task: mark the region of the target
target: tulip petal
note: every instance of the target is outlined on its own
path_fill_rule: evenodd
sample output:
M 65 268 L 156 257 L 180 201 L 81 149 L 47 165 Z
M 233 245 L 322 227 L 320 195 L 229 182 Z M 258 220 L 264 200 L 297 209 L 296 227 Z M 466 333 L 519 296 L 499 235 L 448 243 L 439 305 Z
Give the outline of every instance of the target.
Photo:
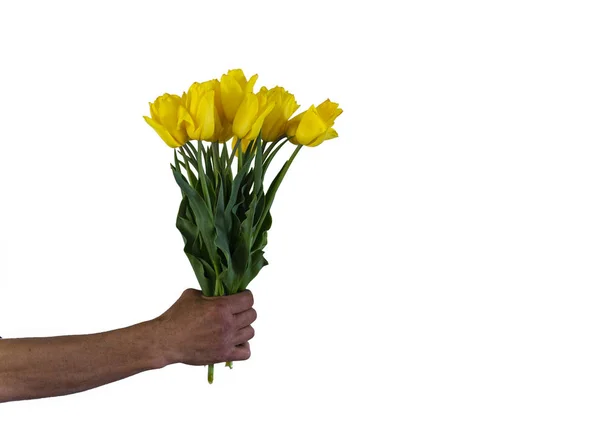
M 324 141 L 338 137 L 338 133 L 333 128 L 329 128 L 326 132 L 317 138 L 316 140 L 306 146 L 314 147 L 319 145 Z
M 306 111 L 299 114 L 287 122 L 286 127 L 286 136 L 289 138 L 293 138 L 296 134 L 298 126 L 303 116 L 305 115 Z
M 260 132 L 264 121 L 266 117 L 272 110 L 275 105 L 270 103 L 261 113 L 258 117 L 253 124 L 251 129 L 249 133 L 248 133 L 246 137 L 251 140 L 256 138 Z
M 252 127 L 253 122 L 255 121 L 259 106 L 259 102 L 257 96 L 252 93 L 247 93 L 242 101 L 233 121 L 233 133 L 239 138 L 245 138 Z
M 187 134 L 190 139 L 197 139 L 196 136 L 199 132 L 199 127 L 198 129 L 191 115 L 187 109 L 183 107 L 180 107 L 178 115 L 178 119 L 177 126 L 185 129 Z
M 238 69 L 228 70 L 227 76 L 233 78 L 239 85 L 242 89 L 246 86 L 247 82 L 247 80 L 243 71 L 244 70 Z
M 146 116 L 144 116 L 145 121 L 151 126 L 169 147 L 176 148 L 181 146 L 184 144 L 179 144 L 173 137 L 166 129 L 166 128 L 156 121 Z
M 342 113 L 342 109 L 338 108 L 339 104 L 331 101 L 327 99 L 319 105 L 316 108 L 319 115 L 323 120 L 327 126 L 331 127 L 334 123 L 335 119 Z
M 296 141 L 300 144 L 307 145 L 313 142 L 318 137 L 327 131 L 327 124 L 322 120 L 314 106 L 312 105 L 300 121 L 295 135 Z
M 244 93 L 239 83 L 231 76 L 227 75 L 223 75 L 221 79 L 221 83 L 220 87 L 221 91 L 221 101 L 226 118 L 231 122 L 233 122 L 237 111 L 243 99 Z
M 214 91 L 210 91 L 204 95 L 200 102 L 199 102 L 197 119 L 201 124 L 201 139 L 205 140 L 213 136 L 215 128 L 215 119 L 214 96 Z
M 243 90 L 247 93 L 249 93 L 253 92 L 254 86 L 257 80 L 258 76 L 256 73 L 255 75 L 253 75 L 245 86 L 245 90 Z

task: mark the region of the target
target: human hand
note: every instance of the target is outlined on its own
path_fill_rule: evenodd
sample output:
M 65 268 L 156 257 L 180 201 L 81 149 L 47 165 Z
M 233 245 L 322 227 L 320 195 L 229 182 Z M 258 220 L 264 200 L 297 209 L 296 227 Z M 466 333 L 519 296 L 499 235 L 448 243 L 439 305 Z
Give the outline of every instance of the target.
M 250 349 L 248 341 L 254 336 L 254 329 L 250 326 L 256 319 L 256 312 L 253 308 L 253 294 L 248 290 L 230 296 L 208 297 L 203 296 L 201 291 L 193 289 L 187 289 L 169 309 L 155 320 L 157 341 L 163 353 L 167 364 L 180 363 L 191 365 L 206 365 L 229 361 L 236 361 L 247 360 L 250 356 Z

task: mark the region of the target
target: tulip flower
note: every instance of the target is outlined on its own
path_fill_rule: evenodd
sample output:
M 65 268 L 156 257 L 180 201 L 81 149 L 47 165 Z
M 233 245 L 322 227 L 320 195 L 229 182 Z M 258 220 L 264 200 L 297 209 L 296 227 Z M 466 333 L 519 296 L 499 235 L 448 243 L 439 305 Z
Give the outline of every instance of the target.
M 342 109 L 338 108 L 338 104 L 328 99 L 316 107 L 313 105 L 306 111 L 291 119 L 286 126 L 286 134 L 292 143 L 299 145 L 304 145 L 314 147 L 326 140 L 334 138 L 338 136 L 337 132 L 332 127 L 336 117 L 342 113 Z
M 255 139 L 259 133 L 266 117 L 273 109 L 276 104 L 268 103 L 266 92 L 259 92 L 258 94 L 250 93 L 246 93 L 234 117 L 232 129 L 235 136 L 240 139 L 249 140 Z
M 187 93 L 183 94 L 182 99 L 185 109 L 180 118 L 186 129 L 188 136 L 191 140 L 211 140 L 215 133 L 215 127 L 219 127 L 219 119 L 215 105 L 215 93 L 210 82 L 200 84 L 195 81 L 190 87 Z
M 234 69 L 236 70 L 231 70 L 226 74 L 222 75 L 220 85 L 221 100 L 225 117 L 232 124 L 238 109 L 247 93 L 252 93 L 255 84 L 258 77 L 255 73 L 248 82 L 242 70 L 240 69 Z
M 294 95 L 285 90 L 284 88 L 276 86 L 268 91 L 265 86 L 261 88 L 260 92 L 266 96 L 268 102 L 274 105 L 273 109 L 266 117 L 262 126 L 262 131 L 261 135 L 263 140 L 268 141 L 276 141 L 282 138 L 285 134 L 286 125 L 289 119 L 299 107 L 295 99 Z
M 168 146 L 175 148 L 182 146 L 190 140 L 186 130 L 179 119 L 186 113 L 181 96 L 165 94 L 156 99 L 154 103 L 150 103 L 150 107 L 151 117 L 144 116 L 145 121 L 153 128 Z

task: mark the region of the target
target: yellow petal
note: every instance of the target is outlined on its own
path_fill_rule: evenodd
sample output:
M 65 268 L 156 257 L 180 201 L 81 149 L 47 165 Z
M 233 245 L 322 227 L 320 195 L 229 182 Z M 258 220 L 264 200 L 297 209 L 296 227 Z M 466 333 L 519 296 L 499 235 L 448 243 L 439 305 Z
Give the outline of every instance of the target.
M 257 74 L 256 74 L 252 76 L 246 85 L 245 84 L 244 90 L 246 93 L 250 93 L 253 92 L 254 86 L 257 80 L 258 76 Z
M 269 90 L 262 86 L 259 94 L 267 95 L 268 102 L 274 104 L 273 109 L 265 119 L 262 128 L 262 138 L 266 141 L 275 141 L 280 139 L 285 135 L 287 122 L 290 117 L 299 107 L 295 100 L 294 96 L 282 87 L 276 86 Z
M 305 115 L 306 111 L 299 114 L 287 122 L 286 127 L 286 136 L 289 138 L 293 138 L 296 134 L 298 126 L 303 116 Z
M 228 71 L 227 76 L 232 78 L 236 81 L 242 89 L 244 88 L 247 83 L 247 79 L 246 79 L 245 75 L 241 69 L 234 69 Z
M 264 121 L 267 115 L 273 110 L 274 104 L 269 104 L 262 112 L 257 118 L 253 124 L 251 129 L 246 136 L 249 140 L 254 140 L 258 135 L 261 130 Z
M 248 133 L 251 129 L 257 115 L 259 107 L 259 101 L 256 95 L 252 93 L 247 93 L 242 101 L 233 121 L 233 133 L 239 138 L 245 138 Z
M 204 94 L 198 105 L 198 112 L 196 117 L 196 121 L 198 122 L 201 127 L 201 131 L 200 138 L 205 140 L 213 136 L 214 132 L 215 124 L 214 92 L 215 91 L 211 91 Z
M 187 134 L 190 139 L 194 140 L 199 132 L 199 128 L 196 125 L 191 115 L 187 109 L 182 106 L 179 111 L 178 118 L 177 126 L 185 129 Z
M 327 126 L 320 117 L 315 107 L 311 106 L 306 112 L 300 121 L 295 136 L 296 141 L 300 144 L 307 145 L 313 142 L 318 137 L 327 131 Z
M 319 115 L 329 128 L 334 124 L 335 119 L 342 113 L 342 109 L 338 108 L 339 104 L 331 101 L 328 99 L 323 102 L 316 108 Z
M 145 121 L 151 126 L 169 147 L 176 148 L 181 146 L 184 144 L 179 144 L 173 137 L 165 128 L 165 127 L 160 124 L 154 120 L 146 116 L 144 116 Z
M 237 110 L 243 99 L 244 93 L 240 85 L 233 76 L 227 75 L 223 75 L 221 79 L 220 90 L 222 105 L 226 119 L 233 123 Z
M 313 147 L 317 146 L 323 142 L 323 141 L 338 137 L 337 133 L 333 128 L 329 128 L 325 133 L 320 136 L 315 140 L 307 146 Z

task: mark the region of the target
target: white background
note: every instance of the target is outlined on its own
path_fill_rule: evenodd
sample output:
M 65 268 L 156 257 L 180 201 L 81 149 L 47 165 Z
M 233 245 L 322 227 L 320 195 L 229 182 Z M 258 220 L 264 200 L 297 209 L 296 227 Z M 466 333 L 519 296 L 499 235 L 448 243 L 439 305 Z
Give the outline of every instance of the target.
M 229 1 L 109 2 L 0 2 L 0 336 L 17 337 L 91 333 L 125 326 L 160 315 L 188 287 L 198 287 L 174 223 L 180 195 L 169 169 L 172 152 L 143 120 L 149 102 L 164 92 L 181 93 L 193 82 L 213 78 L 236 66 L 259 75 L 258 86 L 282 85 L 295 94 L 303 109 L 328 97 L 345 109 L 335 125 L 341 137 L 300 153 L 277 198 L 267 254 L 270 263 L 252 283 L 258 315 L 251 359 L 228 370 L 217 366 L 214 386 L 206 384 L 206 368 L 175 365 L 72 396 L 0 405 L 0 423 L 79 422 L 320 423 L 345 422 L 402 423 L 594 423 L 600 422 L 600 264 L 600 125 L 600 14 L 594 1 L 306 2 Z

